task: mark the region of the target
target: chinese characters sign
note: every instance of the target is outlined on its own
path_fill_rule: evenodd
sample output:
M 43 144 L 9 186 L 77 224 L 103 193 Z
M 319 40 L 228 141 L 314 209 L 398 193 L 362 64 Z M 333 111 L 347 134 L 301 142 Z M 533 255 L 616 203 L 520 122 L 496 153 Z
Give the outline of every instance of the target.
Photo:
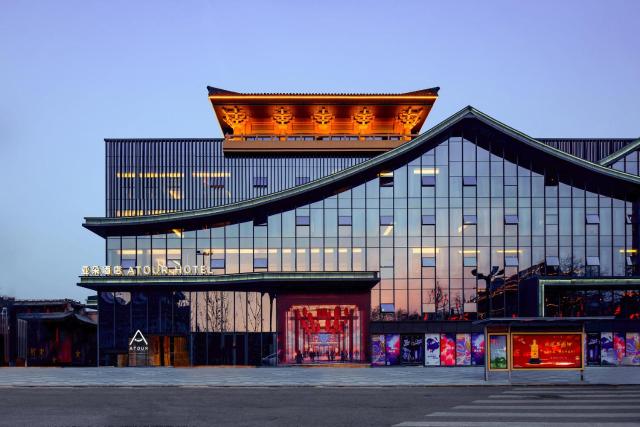
M 512 333 L 512 369 L 581 369 L 583 366 L 583 337 L 581 333 Z

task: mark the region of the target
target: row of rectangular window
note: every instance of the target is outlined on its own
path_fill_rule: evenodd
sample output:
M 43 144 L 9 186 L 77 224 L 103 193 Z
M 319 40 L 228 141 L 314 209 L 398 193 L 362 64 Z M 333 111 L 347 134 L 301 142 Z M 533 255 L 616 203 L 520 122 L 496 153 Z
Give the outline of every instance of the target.
M 212 258 L 210 261 L 210 267 L 213 269 L 225 269 L 225 258 Z M 517 256 L 504 256 L 505 267 L 519 267 L 519 260 Z M 555 256 L 547 256 L 545 260 L 546 265 L 552 267 L 560 267 L 560 262 L 559 257 Z M 421 262 L 422 267 L 436 267 L 436 257 L 422 257 Z M 473 256 L 464 256 L 463 261 L 464 267 L 470 267 L 477 266 L 477 257 Z M 254 268 L 268 268 L 268 258 L 254 258 Z M 586 266 L 600 266 L 600 260 L 598 256 L 588 256 L 586 259 Z M 136 264 L 136 259 L 122 259 L 121 264 L 122 268 L 135 268 Z M 180 263 L 180 260 L 168 259 L 167 266 L 171 268 L 177 267 Z M 633 265 L 632 257 L 627 257 L 627 265 Z
M 515 225 L 519 224 L 519 219 L 518 215 L 504 215 L 504 225 Z M 463 225 L 477 225 L 477 215 L 463 215 Z M 422 225 L 435 225 L 435 215 L 422 215 L 421 220 Z M 306 226 L 310 225 L 310 216 L 296 216 L 296 225 L 302 226 Z M 348 226 L 352 225 L 352 221 L 351 216 L 338 216 L 338 225 Z M 599 214 L 586 214 L 586 224 L 599 224 Z M 388 215 L 380 216 L 380 225 L 394 225 L 394 221 L 393 216 Z M 266 221 L 264 224 L 254 224 L 257 225 L 266 225 Z

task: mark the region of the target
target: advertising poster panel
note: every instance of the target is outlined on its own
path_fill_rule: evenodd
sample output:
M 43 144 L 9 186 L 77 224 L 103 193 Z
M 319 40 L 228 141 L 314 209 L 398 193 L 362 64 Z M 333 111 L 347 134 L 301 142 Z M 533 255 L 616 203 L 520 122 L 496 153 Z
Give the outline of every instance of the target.
M 473 333 L 471 336 L 471 364 L 474 365 L 483 366 L 485 362 L 485 337 L 484 333 Z
M 373 334 L 372 337 L 372 351 L 371 356 L 372 360 L 371 364 L 374 366 L 381 366 L 385 365 L 385 336 L 380 334 Z
M 489 369 L 494 370 L 504 370 L 508 369 L 507 362 L 507 335 L 499 334 L 495 335 L 491 334 L 489 336 Z
M 582 333 L 512 333 L 512 369 L 582 369 L 583 361 Z
M 423 339 L 422 335 L 401 335 L 401 364 L 421 364 L 423 360 Z
M 385 345 L 386 365 L 398 365 L 400 362 L 400 334 L 386 334 L 385 337 Z
M 600 347 L 601 355 L 601 365 L 616 365 L 616 359 L 613 346 L 613 332 L 601 332 L 601 343 Z
M 631 332 L 626 334 L 626 363 L 632 365 L 640 365 L 640 333 L 636 332 Z
M 441 334 L 440 341 L 440 358 L 441 366 L 455 366 L 456 359 L 455 354 L 455 348 L 456 344 L 455 339 L 455 334 L 449 333 Z
M 440 366 L 440 340 L 439 334 L 425 334 L 424 338 L 425 348 L 425 366 Z
M 613 346 L 616 363 L 617 365 L 621 365 L 625 356 L 626 352 L 625 333 L 621 332 L 614 332 L 613 337 Z
M 456 334 L 456 365 L 461 366 L 467 366 L 471 365 L 471 338 L 470 334 Z
M 594 366 L 598 366 L 601 364 L 600 345 L 600 333 L 588 333 L 586 339 L 587 361 L 587 365 Z

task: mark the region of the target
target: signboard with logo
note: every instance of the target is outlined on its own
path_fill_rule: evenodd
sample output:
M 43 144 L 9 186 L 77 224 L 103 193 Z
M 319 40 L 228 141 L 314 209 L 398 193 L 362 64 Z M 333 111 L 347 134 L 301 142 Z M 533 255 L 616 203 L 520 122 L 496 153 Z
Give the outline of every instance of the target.
M 584 363 L 583 334 L 579 332 L 524 332 L 511 334 L 511 357 L 512 369 L 561 369 L 565 370 L 576 369 L 583 369 Z
M 129 341 L 129 366 L 148 366 L 149 362 L 149 344 L 146 338 L 140 330 L 137 330 L 133 337 Z

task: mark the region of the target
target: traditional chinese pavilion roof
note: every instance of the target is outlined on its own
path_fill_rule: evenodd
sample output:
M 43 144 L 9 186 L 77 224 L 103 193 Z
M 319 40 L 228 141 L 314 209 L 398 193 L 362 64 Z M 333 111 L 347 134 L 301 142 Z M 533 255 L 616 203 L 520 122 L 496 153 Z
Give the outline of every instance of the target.
M 438 87 L 403 93 L 241 93 L 212 87 L 208 87 L 209 98 L 226 139 L 224 147 L 225 153 L 325 151 L 363 151 L 382 152 L 395 148 L 417 135 L 426 119 L 438 95 Z

